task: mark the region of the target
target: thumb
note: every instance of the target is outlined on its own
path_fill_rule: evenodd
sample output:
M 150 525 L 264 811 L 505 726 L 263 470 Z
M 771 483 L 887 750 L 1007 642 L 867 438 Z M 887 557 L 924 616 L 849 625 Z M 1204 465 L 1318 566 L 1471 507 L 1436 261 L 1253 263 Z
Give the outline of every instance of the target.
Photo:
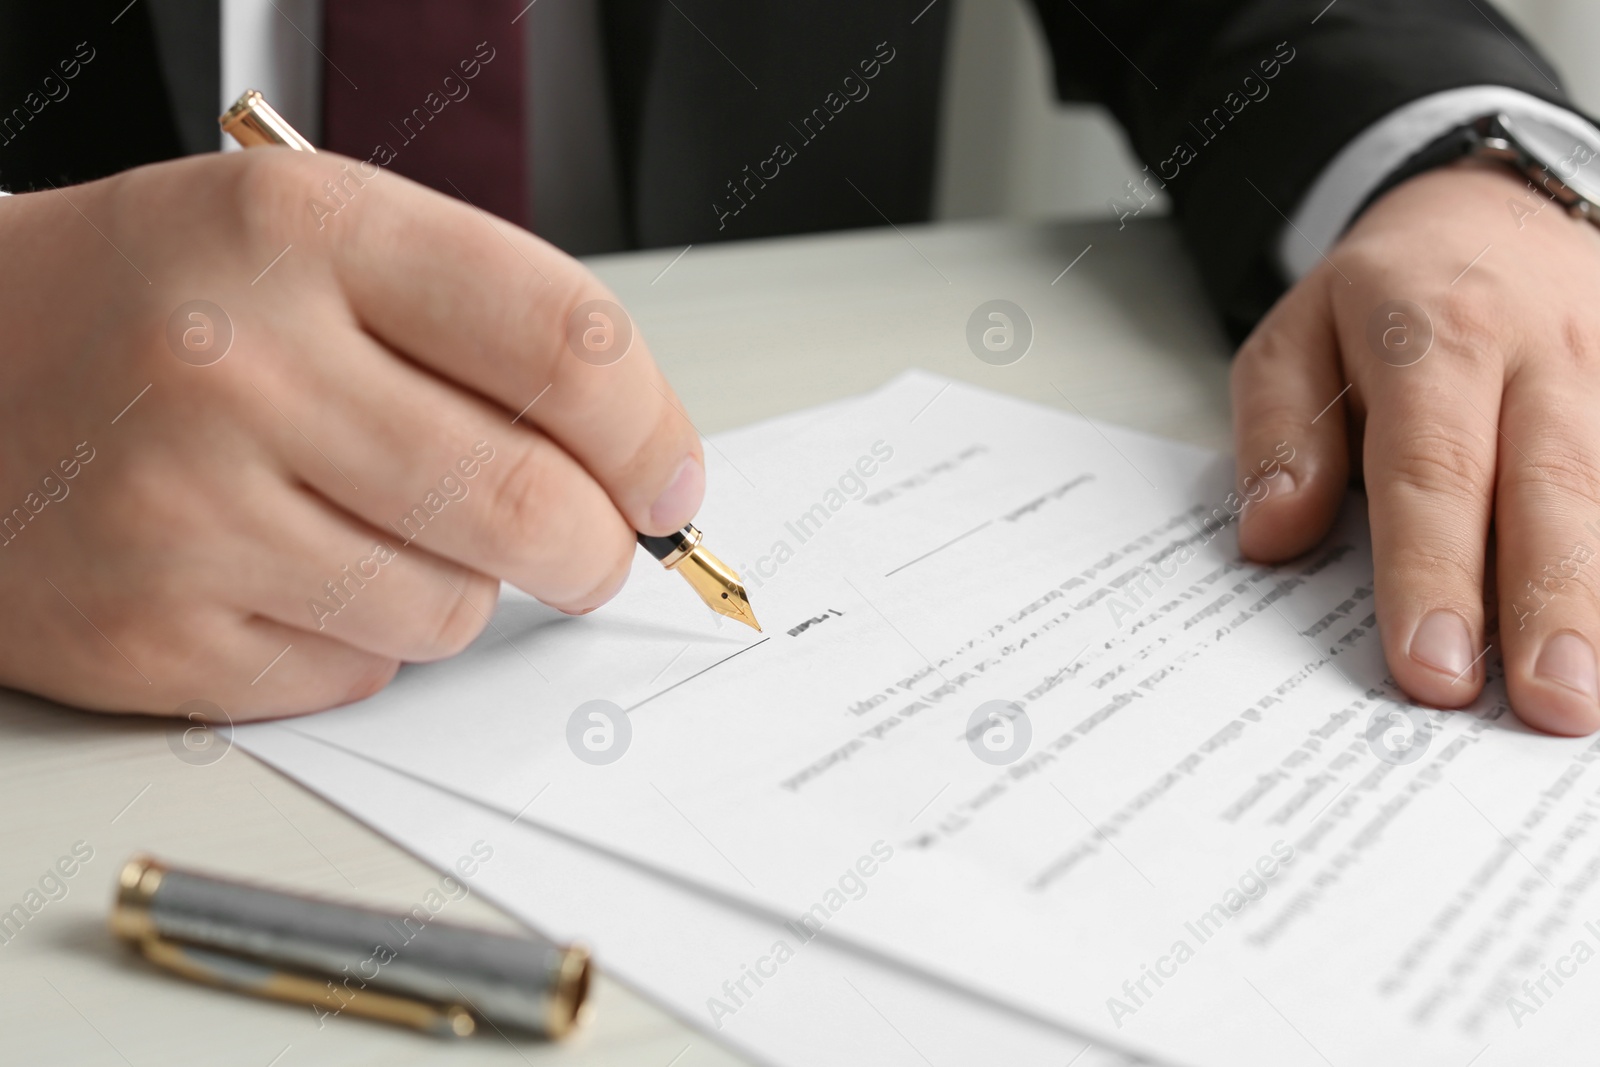
M 1245 503 L 1238 531 L 1240 550 L 1246 557 L 1263 562 L 1279 562 L 1299 555 L 1317 544 L 1335 519 L 1347 487 L 1349 459 L 1345 425 L 1347 404 L 1327 271 L 1319 270 L 1301 281 L 1276 304 L 1239 349 L 1231 372 L 1237 491 Z

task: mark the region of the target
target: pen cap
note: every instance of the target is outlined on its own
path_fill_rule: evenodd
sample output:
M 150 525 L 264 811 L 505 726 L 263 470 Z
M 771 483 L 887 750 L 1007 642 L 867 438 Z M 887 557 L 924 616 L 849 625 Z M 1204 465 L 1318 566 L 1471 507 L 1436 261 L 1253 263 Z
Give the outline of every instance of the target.
M 167 940 L 218 950 L 281 967 L 318 974 L 356 998 L 364 988 L 465 1008 L 488 1021 L 554 1037 L 564 1036 L 577 1024 L 589 989 L 589 957 L 582 947 L 560 945 L 535 934 L 511 936 L 446 923 L 420 904 L 405 913 L 387 913 L 172 869 L 148 857 L 135 857 L 123 869 L 112 919 L 112 930 L 129 941 Z

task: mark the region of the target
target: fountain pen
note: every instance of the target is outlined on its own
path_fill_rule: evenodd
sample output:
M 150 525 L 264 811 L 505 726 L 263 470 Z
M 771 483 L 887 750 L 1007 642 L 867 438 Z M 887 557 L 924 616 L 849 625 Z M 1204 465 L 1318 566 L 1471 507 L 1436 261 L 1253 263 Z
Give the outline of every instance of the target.
M 712 610 L 761 631 L 739 575 L 702 546 L 700 530 L 691 524 L 665 538 L 639 534 L 636 539 L 668 570 L 676 570 Z M 285 121 L 257 90 L 247 90 L 218 120 L 220 127 L 244 148 L 278 146 L 315 153 L 314 146 Z
M 692 524 L 666 537 L 656 537 L 639 533 L 636 540 L 669 570 L 676 570 L 713 611 L 761 631 L 750 604 L 747 593 L 737 573 L 723 563 L 701 545 L 701 532 Z

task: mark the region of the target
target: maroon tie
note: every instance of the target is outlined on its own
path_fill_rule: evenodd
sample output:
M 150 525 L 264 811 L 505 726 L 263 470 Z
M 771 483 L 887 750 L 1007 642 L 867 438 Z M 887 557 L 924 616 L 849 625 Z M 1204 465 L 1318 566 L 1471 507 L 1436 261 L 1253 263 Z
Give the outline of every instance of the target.
M 524 47 L 517 0 L 421 0 L 399 5 L 387 0 L 326 0 L 324 20 L 324 147 L 379 164 L 518 224 L 526 224 L 528 199 L 524 150 Z

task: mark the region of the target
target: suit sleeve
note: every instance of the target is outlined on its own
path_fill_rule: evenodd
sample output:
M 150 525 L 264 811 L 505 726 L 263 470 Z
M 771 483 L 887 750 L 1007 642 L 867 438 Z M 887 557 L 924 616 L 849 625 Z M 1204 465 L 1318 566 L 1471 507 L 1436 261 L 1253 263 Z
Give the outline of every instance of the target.
M 32 0 L 0 0 L 0 183 L 17 193 L 96 179 L 140 164 L 178 157 L 184 150 L 159 56 L 148 5 L 118 0 L 84 0 L 72 3 L 39 3 Z
M 1123 127 L 1145 167 L 1135 190 L 1114 190 L 1131 212 L 1150 191 L 1162 188 L 1173 200 L 1175 220 L 1201 271 L 1207 293 L 1234 339 L 1242 338 L 1285 288 L 1276 255 L 1278 236 L 1318 177 L 1345 145 L 1386 115 L 1427 95 L 1467 86 L 1499 85 L 1564 106 L 1568 103 L 1553 68 L 1487 0 L 1149 0 L 1137 5 L 1106 0 L 1033 0 L 1052 52 L 1058 96 L 1104 104 Z

